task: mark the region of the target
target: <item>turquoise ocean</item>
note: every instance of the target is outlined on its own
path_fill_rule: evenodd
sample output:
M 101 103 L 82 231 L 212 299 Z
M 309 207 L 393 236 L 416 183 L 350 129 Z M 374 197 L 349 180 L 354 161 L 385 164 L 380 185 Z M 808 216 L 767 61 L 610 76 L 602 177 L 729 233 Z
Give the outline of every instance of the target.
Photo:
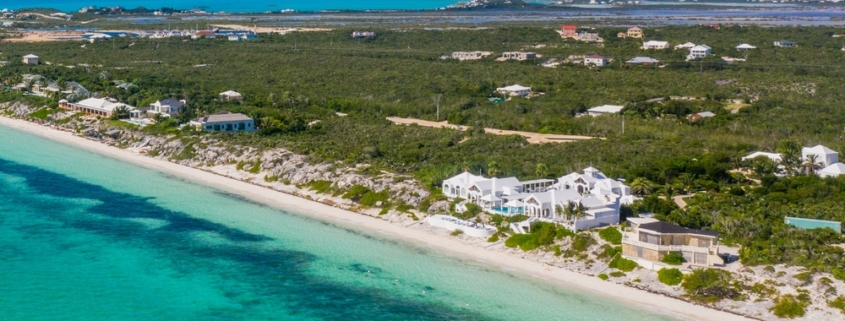
M 463 0 L 368 0 L 364 1 L 344 0 L 263 0 L 243 1 L 221 0 L 121 0 L 40 0 L 34 2 L 30 0 L 11 0 L 0 3 L 0 9 L 6 8 L 14 10 L 22 8 L 53 8 L 68 12 L 77 11 L 81 8 L 90 6 L 105 7 L 111 7 L 118 6 L 131 9 L 142 7 L 153 10 L 165 7 L 180 9 L 189 9 L 200 8 L 209 12 L 218 12 L 222 11 L 230 13 L 250 12 L 251 13 L 289 9 L 300 11 L 345 10 L 432 10 L 458 3 Z
M 0 320 L 22 320 L 523 320 L 656 321 L 673 319 L 603 297 L 517 275 L 472 261 L 467 261 L 367 231 L 353 229 L 272 208 L 235 195 L 0 126 L 0 226 Z

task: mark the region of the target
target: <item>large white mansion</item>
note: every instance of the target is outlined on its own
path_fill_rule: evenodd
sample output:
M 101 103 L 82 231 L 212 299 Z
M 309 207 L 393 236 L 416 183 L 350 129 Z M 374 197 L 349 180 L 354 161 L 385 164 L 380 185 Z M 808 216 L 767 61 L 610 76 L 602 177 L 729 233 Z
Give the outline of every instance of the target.
M 577 230 L 607 225 L 618 224 L 620 219 L 619 214 L 620 205 L 630 204 L 635 198 L 630 192 L 630 188 L 621 182 L 607 177 L 597 169 L 590 167 L 579 173 L 572 173 L 559 178 L 555 181 L 550 179 L 542 179 L 527 181 L 520 181 L 514 177 L 500 178 L 486 178 L 465 172 L 443 181 L 442 190 L 449 199 L 462 198 L 467 202 L 479 205 L 488 213 L 506 215 L 524 214 L 535 220 L 548 221 L 564 225 L 570 229 Z M 571 204 L 584 206 L 583 216 L 574 218 L 561 211 Z

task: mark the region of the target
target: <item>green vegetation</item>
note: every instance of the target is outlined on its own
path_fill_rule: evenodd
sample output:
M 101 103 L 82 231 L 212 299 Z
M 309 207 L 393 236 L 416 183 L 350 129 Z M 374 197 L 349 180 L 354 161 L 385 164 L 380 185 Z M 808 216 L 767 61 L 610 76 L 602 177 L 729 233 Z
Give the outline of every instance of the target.
M 665 255 L 661 261 L 661 262 L 672 265 L 681 265 L 685 261 L 683 255 L 679 253 L 670 252 Z
M 48 120 L 50 115 L 51 115 L 58 111 L 58 109 L 44 108 L 42 108 L 30 114 L 30 116 L 39 119 L 44 120 Z
M 806 300 L 802 300 L 790 294 L 786 294 L 775 300 L 775 304 L 770 309 L 774 315 L 783 318 L 794 318 L 804 316 L 806 308 L 810 303 Z
M 611 226 L 603 229 L 598 232 L 600 238 L 612 244 L 617 245 L 621 244 L 622 237 L 622 233 L 615 227 Z
M 257 160 L 256 160 L 250 168 L 249 171 L 249 173 L 256 174 L 260 172 L 261 164 L 261 162 Z
M 542 222 L 536 222 L 530 226 L 530 234 L 517 234 L 510 237 L 504 242 L 507 247 L 518 247 L 524 251 L 530 251 L 544 245 L 551 245 L 558 236 L 558 231 L 565 228 L 555 225 L 557 224 Z
M 683 280 L 683 273 L 679 269 L 675 268 L 664 268 L 658 271 L 658 280 L 662 283 L 670 286 L 674 286 L 680 284 Z
M 794 278 L 802 282 L 801 286 L 805 286 L 810 285 L 813 281 L 813 274 L 815 273 L 807 271 L 809 272 L 805 272 L 799 273 L 794 275 Z
M 498 233 L 491 235 L 487 240 L 487 242 L 492 243 L 498 242 L 500 238 Z
M 617 255 L 614 259 L 609 262 L 608 265 L 611 268 L 615 268 L 621 271 L 628 272 L 632 271 L 639 266 L 637 263 L 631 260 L 621 257 L 621 255 Z
M 624 277 L 626 274 L 624 272 L 620 271 L 615 271 L 608 274 L 612 277 Z
M 845 296 L 838 296 L 832 300 L 828 301 L 828 305 L 831 307 L 839 309 L 843 313 L 845 314 Z
M 329 181 L 323 180 L 313 180 L 304 185 L 309 189 L 321 194 L 327 194 L 333 191 L 333 183 Z
M 605 281 L 609 279 L 608 275 L 603 273 L 596 276 L 602 280 L 606 280 Z
M 461 229 L 457 229 L 453 231 L 449 234 L 452 236 L 456 236 L 460 235 L 464 233 Z
M 682 286 L 684 289 L 687 297 L 694 301 L 705 303 L 714 303 L 723 299 L 727 299 L 738 300 L 742 298 L 740 285 L 732 280 L 731 273 L 727 271 L 715 269 L 696 269 L 684 276 Z

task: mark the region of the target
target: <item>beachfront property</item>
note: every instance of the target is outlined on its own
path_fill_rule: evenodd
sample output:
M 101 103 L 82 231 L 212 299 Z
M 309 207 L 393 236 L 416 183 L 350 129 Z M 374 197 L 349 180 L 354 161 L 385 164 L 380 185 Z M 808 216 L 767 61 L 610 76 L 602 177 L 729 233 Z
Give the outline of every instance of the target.
M 495 89 L 498 93 L 503 94 L 510 96 L 517 96 L 522 97 L 527 96 L 531 94 L 531 88 L 522 86 L 517 84 L 509 86 Z
M 642 57 L 638 56 L 626 61 L 626 64 L 629 64 L 633 65 L 637 64 L 642 65 L 646 65 L 655 64 L 659 63 L 659 60 L 648 57 Z
M 169 117 L 176 114 L 180 113 L 180 108 L 186 105 L 186 100 L 179 100 L 171 98 L 167 98 L 169 99 L 160 100 L 153 103 L 148 107 L 147 112 L 149 114 L 159 114 L 165 117 Z
M 594 107 L 587 110 L 587 114 L 591 116 L 596 116 L 620 113 L 625 106 L 613 105 L 602 105 L 600 106 Z
M 229 90 L 219 94 L 219 99 L 222 101 L 243 101 L 243 97 L 240 93 L 230 90 Z
M 254 132 L 256 129 L 255 124 L 253 119 L 243 114 L 237 113 L 230 113 L 225 111 L 219 113 L 197 118 L 189 122 L 189 125 L 194 127 L 199 130 L 212 131 L 243 132 Z
M 704 58 L 711 54 L 711 52 L 712 48 L 708 46 L 704 45 L 696 45 L 695 47 L 691 48 L 690 47 L 689 53 L 687 57 L 687 60 L 692 60 L 697 59 Z
M 619 205 L 630 204 L 634 199 L 629 188 L 621 182 L 609 178 L 595 168 L 589 167 L 583 173 L 572 173 L 559 178 L 556 183 L 551 179 L 541 179 L 526 181 L 520 181 L 514 177 L 500 178 L 487 178 L 466 172 L 462 173 L 443 181 L 442 188 L 443 194 L 451 199 L 460 198 L 467 200 L 456 206 L 456 210 L 464 209 L 466 203 L 476 204 L 488 213 L 512 216 L 520 214 L 529 216 L 529 221 L 545 221 L 563 225 L 570 229 L 577 230 L 619 223 Z M 574 207 L 581 210 L 568 210 Z
M 789 48 L 796 47 L 797 45 L 795 42 L 787 40 L 780 40 L 778 41 L 774 41 L 774 46 L 784 48 Z
M 641 28 L 637 27 L 633 27 L 628 29 L 625 35 L 630 38 L 642 38 L 643 36 L 643 31 Z
M 817 145 L 813 147 L 803 147 L 801 154 L 801 162 L 814 162 L 820 168 L 814 171 L 821 177 L 836 177 L 845 174 L 845 164 L 839 162 L 838 157 L 838 152 L 835 151 L 822 145 Z M 741 158 L 743 161 L 750 160 L 762 156 L 766 157 L 778 164 L 782 163 L 783 158 L 782 154 L 758 151 Z
M 517 60 L 525 60 L 530 59 L 537 58 L 537 54 L 534 52 L 504 52 L 501 57 L 502 60 L 506 60 L 510 59 Z
M 686 265 L 701 266 L 723 266 L 725 262 L 719 255 L 718 232 L 691 229 L 650 218 L 628 218 L 631 227 L 623 233 L 622 246 L 622 256 L 637 262 L 640 266 L 654 270 L 658 270 L 668 265 L 661 262 L 668 253 L 677 253 L 682 255 Z
M 85 114 L 106 117 L 111 117 L 117 108 L 124 108 L 128 111 L 132 111 L 136 109 L 131 106 L 118 102 L 114 99 L 108 98 L 89 98 L 75 103 L 69 102 L 63 99 L 59 101 L 59 107 L 65 109 L 83 113 Z
M 474 51 L 470 52 L 453 52 L 449 57 L 453 59 L 462 60 L 460 61 L 467 60 L 475 60 L 483 58 L 492 54 L 491 52 L 479 51 Z
M 595 54 L 591 54 L 584 57 L 584 65 L 587 66 L 591 66 L 600 67 L 605 66 L 609 63 L 607 58 L 600 55 Z
M 647 41 L 643 43 L 641 48 L 647 50 L 653 50 L 651 49 L 657 50 L 666 49 L 669 47 L 669 43 L 666 41 L 658 41 L 650 40 L 652 41 Z
M 740 51 L 747 51 L 756 49 L 757 47 L 750 45 L 746 43 L 744 43 L 737 46 L 736 47 L 737 50 Z
M 376 33 L 371 31 L 353 31 L 351 35 L 352 38 L 372 38 L 376 36 Z

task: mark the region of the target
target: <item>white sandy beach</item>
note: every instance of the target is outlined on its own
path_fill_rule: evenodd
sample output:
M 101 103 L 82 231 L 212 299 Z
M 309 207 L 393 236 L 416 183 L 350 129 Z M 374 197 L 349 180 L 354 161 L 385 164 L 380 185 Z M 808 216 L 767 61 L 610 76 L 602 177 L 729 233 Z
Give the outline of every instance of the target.
M 180 177 L 246 197 L 285 210 L 361 229 L 379 232 L 394 238 L 408 241 L 430 248 L 453 253 L 459 257 L 484 263 L 572 288 L 577 288 L 628 303 L 632 305 L 685 320 L 712 320 L 727 321 L 751 319 L 661 295 L 649 293 L 584 275 L 520 258 L 504 252 L 489 250 L 461 242 L 457 239 L 441 235 L 434 235 L 419 229 L 409 228 L 377 218 L 348 211 L 248 183 L 189 167 L 141 155 L 76 136 L 72 133 L 64 132 L 21 120 L 0 117 L 0 125 L 27 132 L 56 141 Z

